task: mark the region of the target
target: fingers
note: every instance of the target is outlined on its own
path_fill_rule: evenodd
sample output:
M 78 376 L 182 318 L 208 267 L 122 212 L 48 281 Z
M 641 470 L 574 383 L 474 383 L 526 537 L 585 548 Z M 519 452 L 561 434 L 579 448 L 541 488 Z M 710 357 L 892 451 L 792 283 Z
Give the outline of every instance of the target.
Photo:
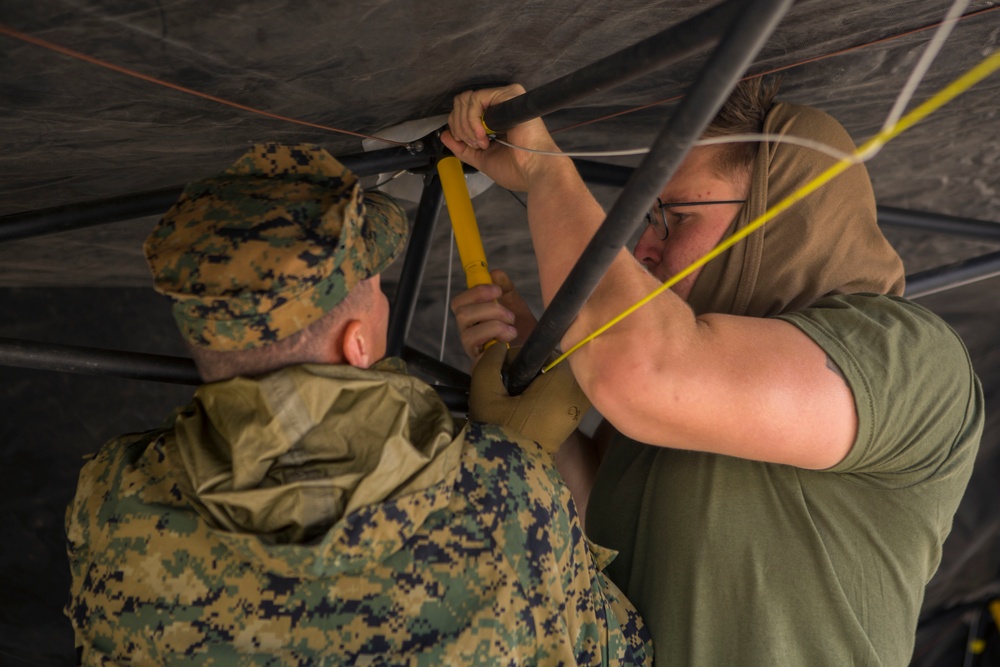
M 498 341 L 502 343 L 510 343 L 516 339 L 516 329 L 495 320 L 489 320 L 462 330 L 461 341 L 463 349 L 475 363 L 483 352 L 486 344 L 491 341 Z
M 517 330 L 513 325 L 516 318 L 512 312 L 495 301 L 499 296 L 500 289 L 494 285 L 481 285 L 459 294 L 452 300 L 451 309 L 455 315 L 462 346 L 466 353 L 471 359 L 476 360 L 483 350 L 483 346 L 490 340 L 496 340 L 507 343 L 517 338 Z
M 532 332 L 537 324 L 537 320 L 528 305 L 518 292 L 509 276 L 501 270 L 495 270 L 491 272 L 491 277 L 495 285 L 501 288 L 501 295 L 498 301 L 500 305 L 506 307 L 514 316 L 514 324 L 518 332 L 517 338 L 511 342 L 518 344 L 522 344 Z
M 514 292 L 515 290 L 512 280 L 509 277 L 503 270 L 495 269 L 490 272 L 491 278 L 494 284 L 495 285 L 501 288 L 502 295 L 505 295 L 510 292 Z
M 475 91 L 468 91 L 457 96 L 454 101 L 454 105 L 449 117 L 449 128 L 441 134 L 442 143 L 461 161 L 477 169 L 481 169 L 482 165 L 480 157 L 483 151 L 489 148 L 489 141 L 480 119 L 485 107 Z M 479 97 L 483 97 L 480 90 Z
M 463 149 L 468 148 L 484 150 L 490 146 L 485 129 L 482 125 L 481 118 L 486 107 L 488 96 L 483 93 L 488 91 L 467 91 L 455 97 L 452 110 L 449 116 L 449 132 L 454 144 L 462 144 Z M 445 141 L 446 145 L 462 159 L 455 147 Z
M 470 149 L 485 150 L 490 146 L 488 135 L 482 119 L 486 109 L 524 93 L 524 87 L 518 84 L 513 84 L 505 87 L 462 92 L 454 98 L 452 111 L 449 116 L 450 137 L 454 142 L 463 144 Z M 458 153 L 453 146 L 445 142 L 452 151 Z
M 456 139 L 451 130 L 445 130 L 440 137 L 443 144 L 460 160 L 476 169 L 480 169 L 482 151 L 471 147 L 464 142 Z
M 451 308 L 453 313 L 458 314 L 458 310 L 471 304 L 493 302 L 501 296 L 501 291 L 499 287 L 491 284 L 492 285 L 479 285 L 465 291 L 455 296 L 451 302 Z
M 489 140 L 482 119 L 486 109 L 523 94 L 526 90 L 519 84 L 512 84 L 504 87 L 465 91 L 454 98 L 453 109 L 449 117 L 449 124 L 453 137 L 471 147 L 483 150 L 489 147 Z
M 456 138 L 473 148 L 483 150 L 489 147 L 489 141 L 481 120 L 483 114 L 490 103 L 492 97 L 490 89 L 481 91 L 466 91 L 455 98 L 453 110 L 449 118 L 450 125 Z
M 516 330 L 514 326 L 515 316 L 509 309 L 494 301 L 489 301 L 484 303 L 472 303 L 462 306 L 455 307 L 454 302 L 452 308 L 459 331 L 463 333 L 468 329 L 489 322 L 497 322 L 496 330 L 506 332 L 509 328 L 511 337 L 516 336 Z
M 516 336 L 516 330 L 514 326 L 515 315 L 509 309 L 494 301 L 483 303 L 474 303 L 453 310 L 460 331 L 488 322 L 496 321 L 504 329 L 510 329 Z

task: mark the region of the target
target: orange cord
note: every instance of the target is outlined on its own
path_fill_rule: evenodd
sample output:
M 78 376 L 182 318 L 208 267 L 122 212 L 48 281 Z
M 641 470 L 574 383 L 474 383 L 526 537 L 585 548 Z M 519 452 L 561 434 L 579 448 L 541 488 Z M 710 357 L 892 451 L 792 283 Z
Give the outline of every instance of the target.
M 15 30 L 0 24 L 0 34 L 124 74 L 177 91 L 262 116 L 326 131 L 364 138 L 376 139 L 391 144 L 403 146 L 407 144 L 378 137 L 283 116 L 224 99 L 149 76 Z M 741 81 L 789 70 L 804 65 L 940 27 L 941 21 L 862 44 L 849 47 L 744 77 Z M 584 126 L 682 99 L 683 94 L 667 98 L 589 120 L 562 127 L 552 131 L 553 134 Z M 977 17 L 999 10 L 1000 6 L 985 8 L 962 16 L 959 21 Z
M 389 140 L 374 136 L 284 116 L 255 108 L 165 81 L 97 58 L 21 32 L 0 24 L 0 33 L 21 41 L 130 76 L 177 91 L 245 111 L 273 119 L 305 126 L 321 130 L 364 138 L 377 139 L 383 142 L 405 147 L 406 143 Z

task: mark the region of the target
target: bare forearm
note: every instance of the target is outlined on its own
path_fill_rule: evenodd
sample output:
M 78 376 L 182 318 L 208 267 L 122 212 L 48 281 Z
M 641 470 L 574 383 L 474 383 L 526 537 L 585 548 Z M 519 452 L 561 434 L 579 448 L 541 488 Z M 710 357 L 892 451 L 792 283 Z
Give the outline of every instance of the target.
M 552 157 L 542 163 L 530 176 L 528 198 L 528 221 L 538 263 L 543 301 L 547 306 L 604 220 L 605 213 L 589 191 L 569 159 Z M 607 299 L 601 292 L 619 291 L 621 281 L 655 286 L 655 282 L 631 256 L 629 252 L 623 249 L 607 273 L 608 278 L 585 307 L 578 322 L 589 320 L 600 323 L 607 320 L 601 316 L 615 314 L 614 308 L 620 301 L 621 296 L 613 298 L 614 305 L 606 303 Z M 638 286 L 629 292 L 643 293 Z
M 531 175 L 528 202 L 529 225 L 538 262 L 543 300 L 548 305 L 604 219 L 604 212 L 588 190 L 568 159 L 553 158 Z M 607 368 L 635 363 L 629 357 L 640 350 L 651 354 L 650 345 L 660 345 L 667 340 L 677 341 L 677 327 L 680 331 L 694 329 L 694 318 L 690 308 L 670 292 L 625 320 L 571 357 L 574 371 L 587 392 L 592 381 L 608 382 Z M 564 348 L 575 343 L 657 287 L 659 283 L 623 248 L 562 340 Z M 658 332 L 658 336 L 650 337 L 652 331 Z
M 543 301 L 547 306 L 604 219 L 604 212 L 582 181 L 569 158 L 546 157 L 531 174 L 527 203 L 529 227 L 538 263 Z

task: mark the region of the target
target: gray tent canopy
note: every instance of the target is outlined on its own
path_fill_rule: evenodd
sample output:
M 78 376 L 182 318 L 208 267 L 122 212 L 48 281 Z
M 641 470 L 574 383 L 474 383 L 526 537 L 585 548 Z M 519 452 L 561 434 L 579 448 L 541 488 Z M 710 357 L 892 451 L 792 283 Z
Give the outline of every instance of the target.
M 644 210 L 739 76 L 782 72 L 784 99 L 820 107 L 839 119 L 859 143 L 876 132 L 948 5 L 924 0 L 859 5 L 845 0 L 791 2 L 636 2 L 598 8 L 578 1 L 516 2 L 487 8 L 422 6 L 391 0 L 350 7 L 308 2 L 278 7 L 266 2 L 145 3 L 55 0 L 0 8 L 4 150 L 0 158 L 0 295 L 10 316 L 0 327 L 0 362 L 35 369 L 4 368 L 9 406 L 1 461 L 20 468 L 49 466 L 57 453 L 71 460 L 37 490 L 0 498 L 20 511 L 10 530 L 31 548 L 4 547 L 4 580 L 34 580 L 0 595 L 0 612 L 14 632 L 0 631 L 0 651 L 32 663 L 59 662 L 72 645 L 59 609 L 67 578 L 60 556 L 59 504 L 68 501 L 81 454 L 125 427 L 115 421 L 123 404 L 132 405 L 135 429 L 155 424 L 197 379 L 168 324 L 148 314 L 164 305 L 148 292 L 140 240 L 186 182 L 222 169 L 252 141 L 318 142 L 364 175 L 406 169 L 425 175 L 421 199 L 410 207 L 414 230 L 406 258 L 385 277 L 395 300 L 389 342 L 459 410 L 468 367 L 456 345 L 441 347 L 440 336 L 456 333 L 444 314 L 452 268 L 447 227 L 435 224 L 443 202 L 430 166 L 443 150 L 433 137 L 365 154 L 356 135 L 373 136 L 386 126 L 447 111 L 453 92 L 494 82 L 521 81 L 530 94 L 489 120 L 494 130 L 543 113 L 564 149 L 653 147 L 647 157 L 577 162 L 610 214 L 598 240 L 545 315 L 511 384 L 530 380 L 610 261 L 608 253 L 630 241 Z M 878 219 L 908 267 L 909 291 L 956 326 L 969 346 L 991 405 L 996 399 L 996 277 L 1000 272 L 1000 135 L 997 124 L 1000 76 L 992 76 L 888 145 L 868 166 L 880 205 Z M 928 587 L 914 665 L 956 664 L 966 656 L 968 636 L 988 638 L 981 660 L 1000 651 L 987 605 L 1000 594 L 996 474 L 1000 431 L 991 409 L 978 465 L 938 574 Z M 490 265 L 507 270 L 540 313 L 540 298 L 522 209 L 516 199 L 494 187 L 475 200 Z M 915 102 L 925 99 L 1000 47 L 1000 6 L 995 2 L 972 2 L 916 92 Z M 39 433 L 38 422 L 93 393 L 96 385 L 115 397 L 83 415 L 58 415 L 59 428 Z M 43 583 L 24 558 L 41 554 L 63 572 Z M 116 376 L 177 382 L 169 391 L 124 389 L 136 383 Z M 37 368 L 116 377 L 60 379 Z

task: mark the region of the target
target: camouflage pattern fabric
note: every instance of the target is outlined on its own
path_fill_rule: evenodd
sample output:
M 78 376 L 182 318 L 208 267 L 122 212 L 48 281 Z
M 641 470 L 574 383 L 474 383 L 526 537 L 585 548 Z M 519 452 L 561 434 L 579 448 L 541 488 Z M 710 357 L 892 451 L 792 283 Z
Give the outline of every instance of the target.
M 174 316 L 185 339 L 195 345 L 223 352 L 265 346 L 300 331 L 341 302 L 355 284 L 382 271 L 402 251 L 407 229 L 405 212 L 390 197 L 379 192 L 364 193 L 355 175 L 322 149 L 306 145 L 263 144 L 255 146 L 219 176 L 189 184 L 177 203 L 167 212 L 148 237 L 144 247 L 156 290 L 174 299 Z
M 198 487 L 221 498 L 222 492 L 192 479 L 178 445 L 177 424 L 204 409 L 216 425 L 237 401 L 225 401 L 227 392 L 247 392 L 246 380 L 200 387 L 200 405 L 185 409 L 170 427 L 110 441 L 82 470 L 77 495 L 66 516 L 73 591 L 67 608 L 85 664 L 284 665 L 545 665 L 652 664 L 650 637 L 637 613 L 601 571 L 612 554 L 586 541 L 569 492 L 548 456 L 537 446 L 495 426 L 470 423 L 450 441 L 422 449 L 427 463 L 383 489 L 383 500 L 353 508 L 348 500 L 325 532 L 306 531 L 303 541 L 289 541 L 287 533 L 221 529 L 199 497 Z M 367 371 L 331 366 L 300 366 L 263 377 L 294 375 L 295 395 L 280 391 L 284 403 L 302 402 L 311 408 L 317 396 L 409 396 L 432 390 L 413 378 L 386 370 Z M 390 421 L 391 415 L 365 409 L 336 413 L 322 407 L 318 424 L 299 423 L 300 440 L 277 448 L 272 460 L 295 462 L 311 451 L 295 483 L 271 467 L 248 490 L 320 484 L 333 456 L 315 456 L 317 433 L 338 433 Z M 415 443 L 436 441 L 447 408 L 412 401 L 406 429 Z M 237 438 L 259 436 L 255 423 L 229 413 Z M 290 504 L 278 501 L 258 512 L 279 512 Z M 239 495 L 229 490 L 230 506 L 239 505 Z M 233 521 L 254 524 L 233 510 Z M 204 429 L 206 439 L 219 436 L 212 427 Z

